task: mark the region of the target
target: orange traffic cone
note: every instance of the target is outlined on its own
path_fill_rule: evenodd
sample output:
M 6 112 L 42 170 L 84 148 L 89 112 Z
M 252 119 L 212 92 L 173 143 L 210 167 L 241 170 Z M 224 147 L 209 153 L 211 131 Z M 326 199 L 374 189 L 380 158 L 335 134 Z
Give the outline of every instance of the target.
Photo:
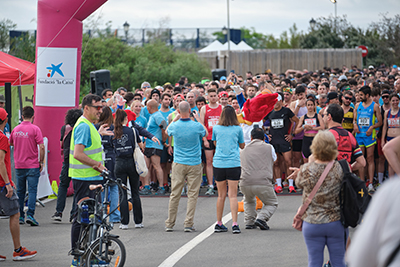
M 262 209 L 263 205 L 262 201 L 256 196 L 256 210 Z M 239 202 L 238 203 L 238 212 L 244 212 L 244 202 L 243 200 Z

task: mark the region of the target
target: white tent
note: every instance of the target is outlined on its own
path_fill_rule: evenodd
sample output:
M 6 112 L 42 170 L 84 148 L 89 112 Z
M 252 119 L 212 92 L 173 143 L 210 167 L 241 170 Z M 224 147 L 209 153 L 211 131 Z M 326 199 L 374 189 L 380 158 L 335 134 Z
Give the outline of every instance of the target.
M 234 42 L 230 41 L 230 50 L 232 51 L 236 51 L 241 49 L 238 49 L 238 47 Z M 225 42 L 223 45 L 223 49 L 220 49 L 223 51 L 227 51 L 228 49 L 228 42 Z
M 244 51 L 250 50 L 254 50 L 253 48 L 243 41 L 242 41 L 236 46 L 241 49 L 238 49 Z
M 222 43 L 221 43 L 217 40 L 216 40 L 207 46 L 198 51 L 199 53 L 208 52 L 212 52 L 224 50 L 223 47 Z

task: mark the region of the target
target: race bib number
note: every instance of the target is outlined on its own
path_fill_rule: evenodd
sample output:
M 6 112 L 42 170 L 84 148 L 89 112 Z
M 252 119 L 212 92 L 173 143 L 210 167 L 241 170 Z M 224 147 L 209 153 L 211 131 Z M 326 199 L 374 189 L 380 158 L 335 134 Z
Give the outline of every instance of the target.
M 388 118 L 388 124 L 390 128 L 399 128 L 400 126 L 399 122 L 399 118 Z
M 209 119 L 208 120 L 208 125 L 211 129 L 212 128 L 216 125 L 218 124 L 218 119 L 216 118 L 211 118 Z
M 369 127 L 370 125 L 370 118 L 366 117 L 361 117 L 358 119 L 358 123 L 360 127 Z
M 317 127 L 317 123 L 316 118 L 312 118 L 310 119 L 305 119 L 304 123 L 305 125 L 309 125 L 313 127 Z
M 282 119 L 272 119 L 271 122 L 271 126 L 276 129 L 281 128 L 285 127 L 284 126 L 284 120 Z

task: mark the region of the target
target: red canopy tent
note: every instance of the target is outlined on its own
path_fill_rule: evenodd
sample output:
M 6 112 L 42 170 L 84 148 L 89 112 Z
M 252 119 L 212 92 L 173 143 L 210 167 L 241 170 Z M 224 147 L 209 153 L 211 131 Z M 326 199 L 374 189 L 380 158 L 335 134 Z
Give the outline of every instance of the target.
M 35 68 L 35 64 L 18 58 L 8 54 L 0 51 L 0 86 L 4 86 L 6 82 L 10 82 L 12 86 L 34 84 Z

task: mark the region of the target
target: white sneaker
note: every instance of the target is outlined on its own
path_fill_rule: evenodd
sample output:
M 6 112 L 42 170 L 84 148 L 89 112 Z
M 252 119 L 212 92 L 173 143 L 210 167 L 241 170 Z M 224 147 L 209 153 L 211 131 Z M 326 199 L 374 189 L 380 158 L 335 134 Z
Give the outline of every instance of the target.
M 374 192 L 375 190 L 372 184 L 370 183 L 368 187 L 368 191 L 370 192 Z
M 144 228 L 144 226 L 141 222 L 140 224 L 135 224 L 135 228 Z
M 123 230 L 127 230 L 128 229 L 128 225 L 120 224 L 119 229 Z

